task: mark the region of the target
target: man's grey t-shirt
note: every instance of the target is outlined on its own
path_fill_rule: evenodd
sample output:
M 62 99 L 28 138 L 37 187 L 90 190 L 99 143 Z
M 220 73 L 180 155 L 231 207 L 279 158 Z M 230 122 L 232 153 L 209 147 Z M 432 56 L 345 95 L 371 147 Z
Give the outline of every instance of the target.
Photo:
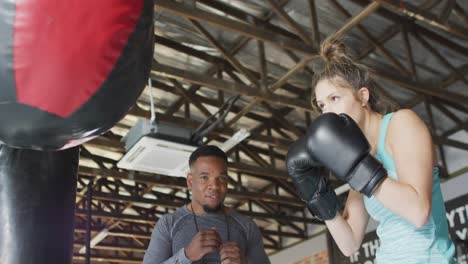
M 184 205 L 173 213 L 164 215 L 160 218 L 155 227 L 152 234 L 150 243 L 144 257 L 143 264 L 167 264 L 171 263 L 184 264 L 192 263 L 186 258 L 184 249 L 191 241 L 197 232 L 193 214 Z M 215 226 L 223 242 L 227 241 L 229 236 L 230 241 L 235 241 L 239 243 L 242 253 L 246 256 L 248 263 L 261 264 L 268 264 L 270 262 L 265 252 L 261 234 L 256 224 L 248 218 L 241 215 L 233 209 L 229 209 L 226 215 L 210 213 L 206 214 L 195 214 L 196 222 L 200 231 L 210 229 Z M 219 251 L 205 255 L 202 260 L 194 263 L 220 263 Z

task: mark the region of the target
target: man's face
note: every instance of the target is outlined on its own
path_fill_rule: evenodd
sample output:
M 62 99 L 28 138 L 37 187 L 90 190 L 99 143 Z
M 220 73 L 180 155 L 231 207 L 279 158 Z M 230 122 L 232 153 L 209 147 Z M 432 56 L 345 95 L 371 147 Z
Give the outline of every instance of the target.
M 224 201 L 227 190 L 227 181 L 228 177 L 227 172 L 227 165 L 223 159 L 216 157 L 207 156 L 205 157 L 200 157 L 191 165 L 191 171 L 187 176 L 187 183 L 188 187 L 192 192 L 192 203 L 194 207 L 201 208 L 205 212 L 216 212 L 220 210 Z

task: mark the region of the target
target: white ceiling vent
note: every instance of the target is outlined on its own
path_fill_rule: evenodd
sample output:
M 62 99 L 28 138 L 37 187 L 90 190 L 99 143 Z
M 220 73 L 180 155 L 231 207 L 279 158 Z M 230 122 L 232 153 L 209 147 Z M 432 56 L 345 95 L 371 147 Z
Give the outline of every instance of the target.
M 140 119 L 124 138 L 126 153 L 117 164 L 118 167 L 123 169 L 147 172 L 180 177 L 185 177 L 189 169 L 188 162 L 190 154 L 199 146 L 191 142 L 191 131 L 187 129 L 176 127 L 157 124 L 153 124 L 148 120 Z M 250 134 L 247 130 L 241 129 L 219 147 L 226 152 L 248 137 Z
M 183 128 L 157 124 L 153 124 L 148 120 L 140 119 L 124 138 L 126 153 L 118 163 L 117 166 L 124 169 L 174 176 L 185 177 L 186 171 L 182 171 L 187 165 L 190 154 L 198 146 L 190 142 L 191 135 L 191 131 L 187 129 Z
M 182 175 L 182 169 L 187 165 L 190 154 L 197 147 L 172 142 L 160 139 L 144 136 L 132 147 L 118 163 L 117 166 L 124 169 L 167 175 L 184 177 L 187 175 Z

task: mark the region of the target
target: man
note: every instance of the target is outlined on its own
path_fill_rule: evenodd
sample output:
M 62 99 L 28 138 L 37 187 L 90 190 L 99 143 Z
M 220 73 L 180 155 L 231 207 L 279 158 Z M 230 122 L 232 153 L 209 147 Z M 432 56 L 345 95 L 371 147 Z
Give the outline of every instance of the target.
M 144 258 L 144 264 L 163 264 L 176 263 L 180 264 L 199 263 L 244 264 L 248 263 L 261 264 L 270 263 L 264 249 L 261 233 L 253 221 L 241 215 L 233 209 L 225 207 L 223 203 L 226 195 L 228 178 L 227 171 L 227 156 L 222 150 L 215 146 L 208 145 L 197 148 L 191 155 L 189 159 L 190 171 L 187 176 L 187 185 L 192 193 L 192 198 L 190 203 L 179 208 L 175 212 L 161 216 L 153 231 L 150 243 Z

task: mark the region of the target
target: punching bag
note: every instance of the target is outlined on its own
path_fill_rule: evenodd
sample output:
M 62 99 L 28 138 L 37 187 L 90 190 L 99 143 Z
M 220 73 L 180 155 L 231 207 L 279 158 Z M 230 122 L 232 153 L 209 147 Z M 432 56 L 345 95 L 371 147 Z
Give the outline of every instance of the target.
M 153 53 L 153 0 L 0 0 L 0 141 L 12 147 L 42 150 L 58 150 L 78 145 L 101 134 L 109 129 L 125 115 L 134 104 L 144 88 L 149 74 Z
M 71 263 L 73 252 L 74 214 L 79 151 L 78 147 L 60 151 L 50 152 L 11 148 L 0 144 L 0 264 L 62 264 Z

